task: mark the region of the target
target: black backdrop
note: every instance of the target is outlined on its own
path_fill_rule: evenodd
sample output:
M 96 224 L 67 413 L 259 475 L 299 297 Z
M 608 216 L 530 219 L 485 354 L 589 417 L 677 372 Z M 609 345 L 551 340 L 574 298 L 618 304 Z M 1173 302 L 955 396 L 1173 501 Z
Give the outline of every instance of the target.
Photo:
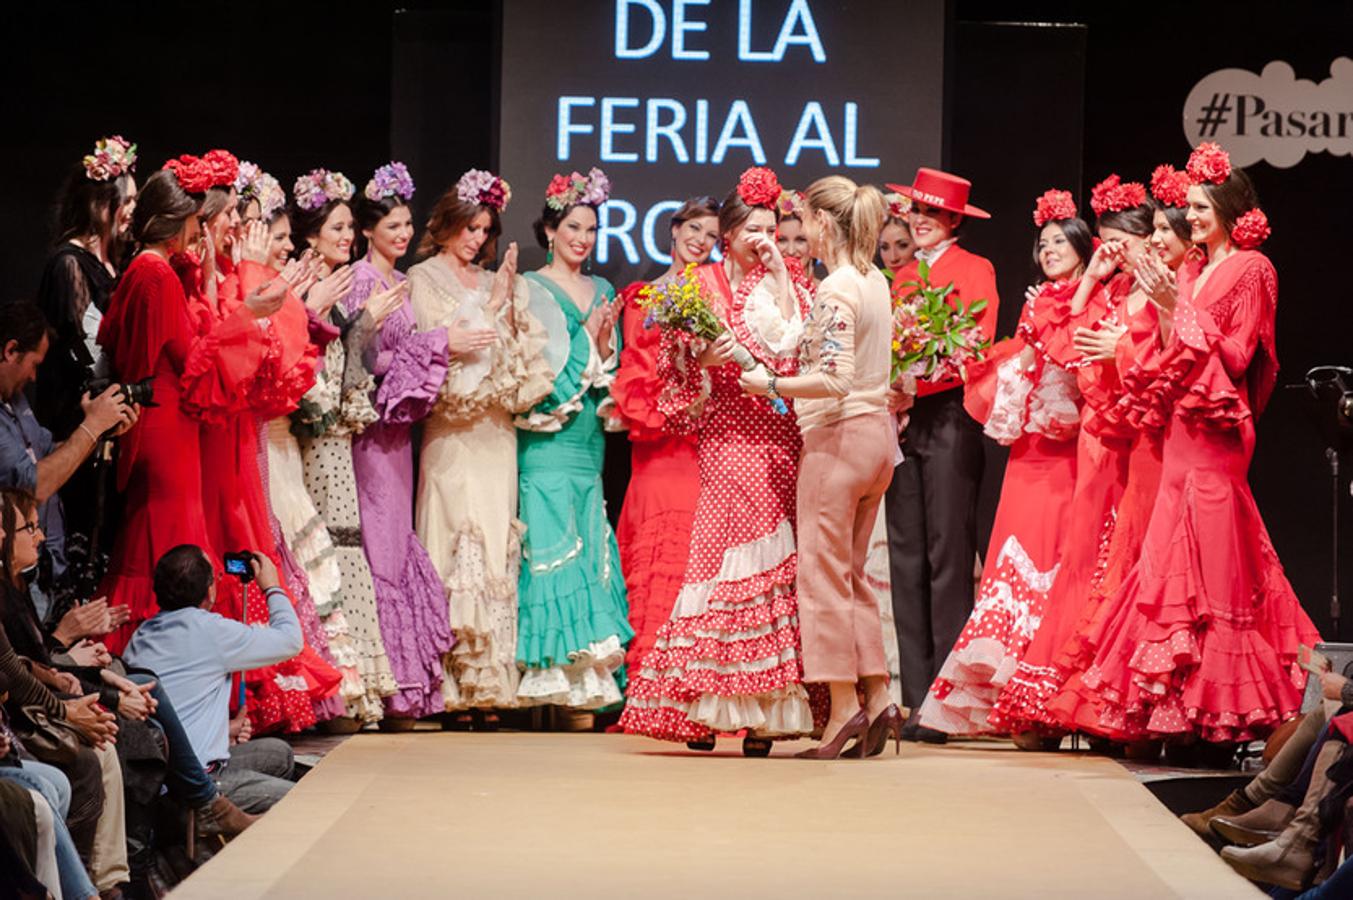
M 391 155 L 407 160 L 420 184 L 418 213 L 466 167 L 494 165 L 497 12 L 494 3 L 363 2 L 354 4 L 237 2 L 230 5 L 129 4 L 97 5 L 51 0 L 8 11 L 11 41 L 0 63 L 7 123 L 0 151 L 8 199 L 0 223 L 0 269 L 6 298 L 32 295 L 47 247 L 50 203 L 64 171 L 103 133 L 122 132 L 142 146 L 142 176 L 169 155 L 223 146 L 264 165 L 285 183 L 316 164 L 342 170 L 360 184 Z M 1182 102 L 1198 78 L 1227 65 L 1257 71 L 1272 59 L 1288 60 L 1301 78 L 1323 79 L 1333 58 L 1349 54 L 1353 7 L 1307 0 L 1285 3 L 1179 4 L 1151 7 L 984 0 L 952 0 L 944 161 L 974 178 L 975 199 L 998 217 L 970 231 L 969 244 L 996 259 L 1008 319 L 1027 280 L 1031 199 L 1047 187 L 1066 186 L 1086 200 L 1089 186 L 1111 170 L 1141 180 L 1157 162 L 1183 163 L 1188 151 L 1181 124 Z M 1268 246 L 1282 282 L 1277 334 L 1284 382 L 1296 381 L 1311 364 L 1349 362 L 1353 306 L 1336 274 L 1353 239 L 1353 159 L 1320 153 L 1285 171 L 1260 162 L 1250 168 L 1276 232 Z M 1317 623 L 1325 627 L 1329 586 L 1329 478 L 1320 443 L 1292 392 L 1280 392 L 1260 423 L 1253 486 L 1289 576 Z M 989 24 L 1020 22 L 1085 25 L 1065 35 Z M 878 3 L 880 27 L 904 28 L 904 4 Z M 424 87 L 422 95 L 391 91 L 396 71 Z M 441 111 L 435 118 L 422 114 L 435 99 Z M 407 12 L 395 34 L 396 7 Z M 560 65 L 578 64 L 561 51 Z

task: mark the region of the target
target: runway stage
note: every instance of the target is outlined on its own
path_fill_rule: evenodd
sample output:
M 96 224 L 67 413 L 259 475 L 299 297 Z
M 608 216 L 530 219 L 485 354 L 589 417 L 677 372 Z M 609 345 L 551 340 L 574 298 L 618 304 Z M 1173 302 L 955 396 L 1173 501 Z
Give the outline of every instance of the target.
M 1027 754 L 990 741 L 931 748 L 904 744 L 901 757 L 816 763 L 788 758 L 796 744 L 779 745 L 771 759 L 744 759 L 737 740 L 722 741 L 713 757 L 639 738 L 593 734 L 420 732 L 400 735 L 358 734 L 329 754 L 275 809 L 184 883 L 173 898 L 335 897 L 724 898 L 970 897 L 993 898 L 1261 898 L 1120 766 L 1105 758 L 1074 754 Z

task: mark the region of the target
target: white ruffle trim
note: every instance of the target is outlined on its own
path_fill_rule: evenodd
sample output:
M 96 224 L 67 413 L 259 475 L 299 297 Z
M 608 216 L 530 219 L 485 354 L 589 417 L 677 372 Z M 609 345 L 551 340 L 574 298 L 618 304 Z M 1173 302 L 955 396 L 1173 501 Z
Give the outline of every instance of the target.
M 601 360 L 597 348 L 590 335 L 586 335 L 589 345 L 589 359 L 581 375 L 577 393 L 547 412 L 532 410 L 515 418 L 514 425 L 524 430 L 546 433 L 560 432 L 570 418 L 583 408 L 585 396 L 592 388 L 607 388 L 614 381 L 617 356 L 613 353 L 606 361 Z
M 682 618 L 704 614 L 707 610 L 710 596 L 717 584 L 743 580 L 771 570 L 795 553 L 793 526 L 788 519 L 784 519 L 774 531 L 754 541 L 727 549 L 724 553 L 720 569 L 713 579 L 703 582 L 684 585 L 674 605 L 673 618 Z
M 1068 440 L 1076 436 L 1080 422 L 1080 393 L 1075 374 L 1048 362 L 1044 367 L 1040 380 L 1029 397 L 1027 431 L 1040 434 L 1055 440 Z
M 688 718 L 716 732 L 733 732 L 747 728 L 755 736 L 793 736 L 811 734 L 813 730 L 812 715 L 806 692 L 801 684 L 792 684 L 768 694 L 749 696 L 722 696 L 711 694 L 703 694 L 688 706 L 687 713 Z
M 522 675 L 517 692 L 517 701 L 524 706 L 546 704 L 560 705 L 580 709 L 597 709 L 617 703 L 623 700 L 612 672 L 624 661 L 624 649 L 617 635 L 612 635 L 599 642 L 593 642 L 587 649 L 571 654 L 571 664 L 543 669 L 528 669 Z
M 985 434 L 1003 446 L 1008 446 L 1016 442 L 1024 433 L 1026 406 L 1033 384 L 1021 364 L 1020 356 L 1016 355 L 1000 365 L 997 371 L 997 386 L 990 415 L 983 429 Z
M 1003 543 L 996 562 L 996 568 L 1000 567 L 1001 563 L 1008 560 L 1015 568 L 1020 577 L 1030 589 L 1045 595 L 1050 589 L 1060 568 L 1060 561 L 1046 571 L 1040 570 L 1030 557 L 1016 536 L 1012 534 Z
M 744 319 L 760 342 L 776 356 L 790 355 L 796 351 L 803 337 L 805 324 L 799 308 L 798 297 L 794 297 L 794 311 L 791 319 L 786 320 L 783 316 L 771 286 L 776 282 L 770 275 L 765 275 L 748 296 L 743 311 Z M 796 290 L 791 283 L 790 290 Z

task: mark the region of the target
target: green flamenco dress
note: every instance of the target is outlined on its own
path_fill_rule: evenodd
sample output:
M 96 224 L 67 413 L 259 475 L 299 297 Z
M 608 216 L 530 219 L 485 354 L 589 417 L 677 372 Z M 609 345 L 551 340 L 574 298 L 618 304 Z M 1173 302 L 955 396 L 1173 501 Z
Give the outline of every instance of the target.
M 586 313 L 579 309 L 566 292 L 546 276 L 532 272 L 524 276 L 531 289 L 531 313 L 541 320 L 550 336 L 545 353 L 556 375 L 552 392 L 527 414 L 518 417 L 519 517 L 526 526 L 519 579 L 519 622 L 517 661 L 523 673 L 517 695 L 520 704 L 552 704 L 581 709 L 599 709 L 622 701 L 616 674 L 624 659 L 624 646 L 633 638 L 616 541 L 606 515 L 601 475 L 604 455 L 603 417 L 611 403 L 608 393 L 618 355 L 618 336 L 610 359 L 603 361 L 584 325 L 593 309 L 614 299 L 614 288 L 604 279 L 593 275 L 594 295 Z

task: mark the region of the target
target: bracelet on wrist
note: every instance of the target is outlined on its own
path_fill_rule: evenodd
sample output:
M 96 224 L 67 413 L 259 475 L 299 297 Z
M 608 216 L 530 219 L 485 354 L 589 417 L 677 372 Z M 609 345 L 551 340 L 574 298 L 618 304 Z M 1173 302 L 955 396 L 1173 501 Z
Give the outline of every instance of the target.
M 777 384 L 777 376 L 775 372 L 771 371 L 768 374 L 768 395 L 774 397 L 780 397 L 776 386 Z

